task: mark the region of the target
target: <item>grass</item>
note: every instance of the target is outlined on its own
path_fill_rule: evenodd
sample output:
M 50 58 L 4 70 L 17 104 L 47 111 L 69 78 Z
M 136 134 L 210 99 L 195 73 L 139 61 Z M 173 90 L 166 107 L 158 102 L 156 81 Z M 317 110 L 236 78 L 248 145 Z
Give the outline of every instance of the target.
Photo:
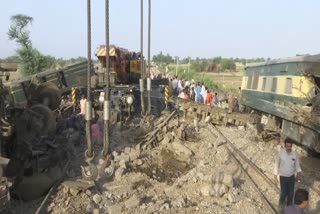
M 237 88 L 231 85 L 226 85 L 221 82 L 219 82 L 213 81 L 213 79 L 211 75 L 209 74 L 197 72 L 192 69 L 191 68 L 188 73 L 188 70 L 188 69 L 184 67 L 178 67 L 178 77 L 182 79 L 194 80 L 197 82 L 203 82 L 205 86 L 209 88 L 211 91 L 225 94 L 231 92 L 234 94 L 238 93 L 237 92 Z M 168 66 L 168 70 L 172 72 L 175 72 L 176 70 L 175 66 Z

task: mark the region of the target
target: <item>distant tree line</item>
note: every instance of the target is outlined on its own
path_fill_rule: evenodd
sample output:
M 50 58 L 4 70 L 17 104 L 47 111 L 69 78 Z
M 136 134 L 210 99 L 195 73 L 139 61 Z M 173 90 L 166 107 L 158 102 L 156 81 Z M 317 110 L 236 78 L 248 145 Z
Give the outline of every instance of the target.
M 158 64 L 169 64 L 174 62 L 175 61 L 173 57 L 172 56 L 168 54 L 164 55 L 162 52 L 161 50 L 159 54 L 153 56 L 152 61 Z
M 193 70 L 200 72 L 221 72 L 227 70 L 233 71 L 236 70 L 236 63 L 240 63 L 244 65 L 248 64 L 246 63 L 250 63 L 263 62 L 270 61 L 270 58 L 253 58 L 249 59 L 241 58 L 224 58 L 220 56 L 219 57 L 209 58 L 200 58 L 198 57 L 194 59 L 192 59 L 188 57 L 184 58 L 178 60 L 179 64 L 188 64 L 190 61 L 191 67 Z M 159 54 L 153 56 L 153 62 L 157 64 L 165 64 L 176 63 L 176 61 L 177 57 L 172 57 L 171 55 L 167 54 L 164 55 L 161 51 Z

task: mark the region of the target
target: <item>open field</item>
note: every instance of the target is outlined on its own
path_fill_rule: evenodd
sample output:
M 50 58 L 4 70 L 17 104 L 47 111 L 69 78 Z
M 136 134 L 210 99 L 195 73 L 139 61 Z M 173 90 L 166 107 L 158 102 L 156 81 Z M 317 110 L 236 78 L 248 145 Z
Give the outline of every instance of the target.
M 206 73 L 206 75 L 211 77 L 214 82 L 218 82 L 226 85 L 227 86 L 241 87 L 242 79 L 242 72 L 237 72 L 239 73 Z
M 182 78 L 186 77 L 188 79 L 192 79 L 196 73 L 197 78 L 194 79 L 200 81 L 204 81 L 208 79 L 208 77 L 213 82 L 224 85 L 226 87 L 232 87 L 236 88 L 241 87 L 243 72 L 244 71 L 236 72 L 218 72 L 220 73 L 212 72 L 196 72 L 191 69 L 190 70 L 190 74 L 188 74 L 188 64 L 179 64 L 178 67 L 178 76 L 182 77 Z M 176 67 L 175 63 L 168 66 L 170 72 L 175 72 Z

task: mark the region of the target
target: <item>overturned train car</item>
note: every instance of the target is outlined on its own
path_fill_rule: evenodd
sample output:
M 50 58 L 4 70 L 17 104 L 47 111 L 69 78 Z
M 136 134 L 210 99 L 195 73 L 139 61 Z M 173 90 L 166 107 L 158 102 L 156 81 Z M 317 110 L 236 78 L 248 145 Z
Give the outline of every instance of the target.
M 249 64 L 245 69 L 242 84 L 242 89 L 240 102 L 248 109 L 253 109 L 262 116 L 266 128 L 281 131 L 282 135 L 290 138 L 308 150 L 314 151 L 320 154 L 320 96 L 319 92 L 320 82 L 320 55 L 304 55 L 283 59 L 269 61 L 265 63 L 261 63 Z
M 58 114 L 56 110 L 60 107 L 62 93 L 68 93 L 72 87 L 82 86 L 86 84 L 87 76 L 87 62 L 76 64 L 57 70 L 49 70 L 18 80 L 6 82 L 0 84 L 0 123 L 1 127 L 0 132 L 0 177 L 4 176 L 13 180 L 12 193 L 25 200 L 31 200 L 48 190 L 55 180 L 46 176 L 46 173 L 60 163 L 63 165 L 68 155 L 64 138 L 56 138 L 57 134 L 62 137 L 61 133 L 57 132 L 56 125 Z M 31 181 L 36 185 L 39 178 L 44 179 L 46 185 L 38 191 L 22 191 L 29 185 Z

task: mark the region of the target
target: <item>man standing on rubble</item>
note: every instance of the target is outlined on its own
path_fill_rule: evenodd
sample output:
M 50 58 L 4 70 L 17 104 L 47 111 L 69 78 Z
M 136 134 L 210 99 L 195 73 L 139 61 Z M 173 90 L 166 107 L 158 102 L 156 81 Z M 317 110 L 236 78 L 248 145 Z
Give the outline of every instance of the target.
M 280 208 L 284 207 L 285 198 L 287 201 L 287 207 L 293 203 L 293 199 L 295 182 L 299 181 L 301 176 L 301 169 L 299 161 L 296 152 L 292 150 L 292 143 L 293 143 L 291 139 L 287 137 L 284 142 L 285 148 L 281 148 L 277 154 L 275 158 L 274 177 L 274 181 L 277 185 L 279 181 L 278 176 L 280 177 L 280 186 L 281 192 L 280 196 L 279 203 Z

